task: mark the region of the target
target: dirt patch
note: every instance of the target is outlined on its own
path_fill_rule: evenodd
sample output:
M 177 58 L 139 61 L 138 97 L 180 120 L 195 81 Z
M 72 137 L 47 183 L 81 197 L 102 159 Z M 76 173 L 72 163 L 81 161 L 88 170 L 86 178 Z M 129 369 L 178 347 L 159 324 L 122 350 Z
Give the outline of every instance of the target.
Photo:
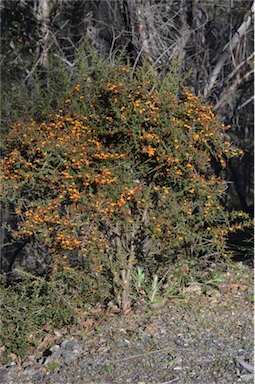
M 63 335 L 65 339 L 71 338 L 82 346 L 76 360 L 66 363 L 60 358 L 48 367 L 40 363 L 42 350 L 38 350 L 19 364 L 15 361 L 12 366 L 1 367 L 0 383 L 31 383 L 35 384 L 44 383 L 108 384 L 129 383 L 163 384 L 170 383 L 207 384 L 220 383 L 243 383 L 252 382 L 253 354 L 253 271 L 247 268 L 231 270 L 225 274 L 224 279 L 217 287 L 206 286 L 195 283 L 186 288 L 184 298 L 171 298 L 162 309 L 157 310 L 144 306 L 138 307 L 125 316 L 109 313 L 96 322 L 91 322 L 79 327 L 73 328 L 71 333 Z

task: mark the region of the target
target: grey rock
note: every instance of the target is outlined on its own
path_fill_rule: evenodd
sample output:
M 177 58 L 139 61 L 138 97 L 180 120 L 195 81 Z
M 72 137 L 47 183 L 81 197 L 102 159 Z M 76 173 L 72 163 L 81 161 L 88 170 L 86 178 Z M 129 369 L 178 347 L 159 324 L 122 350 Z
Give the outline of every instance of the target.
M 243 381 L 244 382 L 246 383 L 250 382 L 254 382 L 254 374 L 244 374 L 246 375 L 242 375 L 241 378 Z
M 240 367 L 244 368 L 246 370 L 251 373 L 252 372 L 254 372 L 254 366 L 250 364 L 246 363 L 246 362 L 239 359 L 236 359 L 237 366 Z
M 55 345 L 51 347 L 50 350 L 53 354 L 54 353 L 60 350 L 60 346 L 59 345 Z
M 76 350 L 78 351 L 82 350 L 82 346 L 74 340 L 70 340 L 68 341 L 64 341 L 61 345 L 61 347 L 66 349 L 67 350 L 72 351 Z
M 58 345 L 56 345 L 51 348 L 50 349 L 51 353 L 52 351 L 51 355 L 47 356 L 43 363 L 45 364 L 43 365 L 48 365 L 53 363 L 60 357 L 62 352 L 60 346 Z
M 68 351 L 68 350 L 63 349 L 61 350 L 62 352 L 62 356 L 64 359 L 66 364 L 70 363 L 71 362 L 76 360 L 78 356 L 77 355 L 77 354 L 72 351 Z

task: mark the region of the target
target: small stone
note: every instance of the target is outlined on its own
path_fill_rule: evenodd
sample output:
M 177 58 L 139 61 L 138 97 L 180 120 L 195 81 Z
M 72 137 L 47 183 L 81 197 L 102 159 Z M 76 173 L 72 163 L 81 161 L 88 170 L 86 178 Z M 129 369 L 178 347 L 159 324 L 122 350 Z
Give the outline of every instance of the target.
M 198 296 L 202 295 L 203 291 L 202 290 L 201 284 L 197 283 L 192 283 L 191 285 L 186 288 L 183 289 L 184 293 L 188 296 L 190 297 L 194 296 Z
M 83 347 L 74 340 L 70 340 L 68 341 L 64 341 L 61 345 L 61 347 L 66 349 L 67 350 L 72 351 L 77 350 L 81 350 L 82 348 Z
M 62 348 L 62 353 L 61 353 L 63 358 L 64 358 L 66 364 L 68 364 L 68 363 L 76 360 L 77 358 L 77 354 L 74 353 L 74 352 L 63 349 Z
M 239 368 L 241 367 L 245 369 L 246 370 L 251 373 L 252 372 L 254 372 L 254 366 L 246 362 L 241 360 L 242 359 L 236 359 L 236 364 Z
M 225 295 L 229 293 L 229 286 L 227 285 L 222 285 L 219 287 L 221 294 Z
M 4 353 L 6 349 L 5 346 L 1 346 L 0 349 L 0 356 Z
M 17 366 L 17 363 L 13 361 L 11 363 L 7 365 L 7 367 L 14 368 Z
M 220 291 L 216 289 L 209 289 L 206 291 L 206 295 L 213 298 L 219 298 L 221 295 Z
M 10 353 L 9 355 L 10 359 L 12 362 L 16 362 L 17 360 L 17 355 L 13 353 Z
M 253 382 L 254 382 L 254 374 L 244 374 L 246 375 L 242 375 L 241 378 L 243 381 L 243 382 L 247 383 L 246 382 L 248 383 L 249 381 L 250 383 Z
M 53 353 L 59 350 L 60 348 L 60 346 L 59 345 L 55 345 L 51 347 L 50 350 L 52 353 Z
M 60 331 L 54 330 L 54 335 L 58 337 L 62 337 L 62 333 L 58 332 Z
M 22 366 L 24 369 L 25 369 L 31 366 L 32 362 L 31 364 L 31 361 L 25 360 L 27 361 L 23 361 Z
M 60 346 L 57 345 L 50 348 L 50 351 L 53 353 L 47 357 L 46 358 L 44 362 L 44 365 L 48 365 L 53 363 L 57 360 L 58 360 L 61 355 L 61 351 L 62 353 Z

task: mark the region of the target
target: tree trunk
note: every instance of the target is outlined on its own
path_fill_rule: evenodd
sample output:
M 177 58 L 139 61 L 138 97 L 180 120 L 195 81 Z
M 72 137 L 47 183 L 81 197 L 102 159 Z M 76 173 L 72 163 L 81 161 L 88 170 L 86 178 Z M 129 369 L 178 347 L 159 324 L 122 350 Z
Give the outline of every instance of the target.
M 38 63 L 43 73 L 47 73 L 49 64 L 48 59 L 48 55 L 50 35 L 49 18 L 49 4 L 50 0 L 38 0 L 37 6 L 36 6 L 34 14 L 37 21 L 38 22 L 39 38 L 37 42 L 38 46 L 37 47 L 37 53 Z

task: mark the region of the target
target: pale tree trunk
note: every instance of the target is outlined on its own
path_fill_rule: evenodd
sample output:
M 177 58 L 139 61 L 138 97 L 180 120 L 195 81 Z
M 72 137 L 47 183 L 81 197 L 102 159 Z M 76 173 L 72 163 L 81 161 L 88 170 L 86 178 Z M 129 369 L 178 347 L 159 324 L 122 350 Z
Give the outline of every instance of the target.
M 222 53 L 219 58 L 209 78 L 208 84 L 206 86 L 204 90 L 204 97 L 207 98 L 210 94 L 214 87 L 217 82 L 218 77 L 227 59 L 232 53 L 241 39 L 247 32 L 252 22 L 254 17 L 254 12 L 255 4 L 253 1 L 251 8 L 244 18 L 243 22 L 236 32 L 232 38 L 225 46 L 222 51 Z
M 41 68 L 44 72 L 47 72 L 49 63 L 48 62 L 49 39 L 50 35 L 49 20 L 49 6 L 50 0 L 38 0 L 35 4 L 35 10 L 34 14 L 39 26 L 39 35 L 37 51 L 38 63 Z
M 136 6 L 138 25 L 139 36 L 140 38 L 142 48 L 141 49 L 142 51 L 148 59 L 151 65 L 152 65 L 154 64 L 154 60 L 152 56 L 152 54 L 150 50 L 150 45 L 153 42 L 148 40 L 153 38 L 151 37 L 153 36 L 149 37 L 149 33 L 148 29 L 151 28 L 151 24 L 153 23 L 152 15 L 150 13 L 150 7 L 148 7 L 148 2 L 146 7 L 146 1 L 144 0 L 137 0 L 136 2 Z M 146 23 L 147 25 L 150 28 L 146 28 Z

